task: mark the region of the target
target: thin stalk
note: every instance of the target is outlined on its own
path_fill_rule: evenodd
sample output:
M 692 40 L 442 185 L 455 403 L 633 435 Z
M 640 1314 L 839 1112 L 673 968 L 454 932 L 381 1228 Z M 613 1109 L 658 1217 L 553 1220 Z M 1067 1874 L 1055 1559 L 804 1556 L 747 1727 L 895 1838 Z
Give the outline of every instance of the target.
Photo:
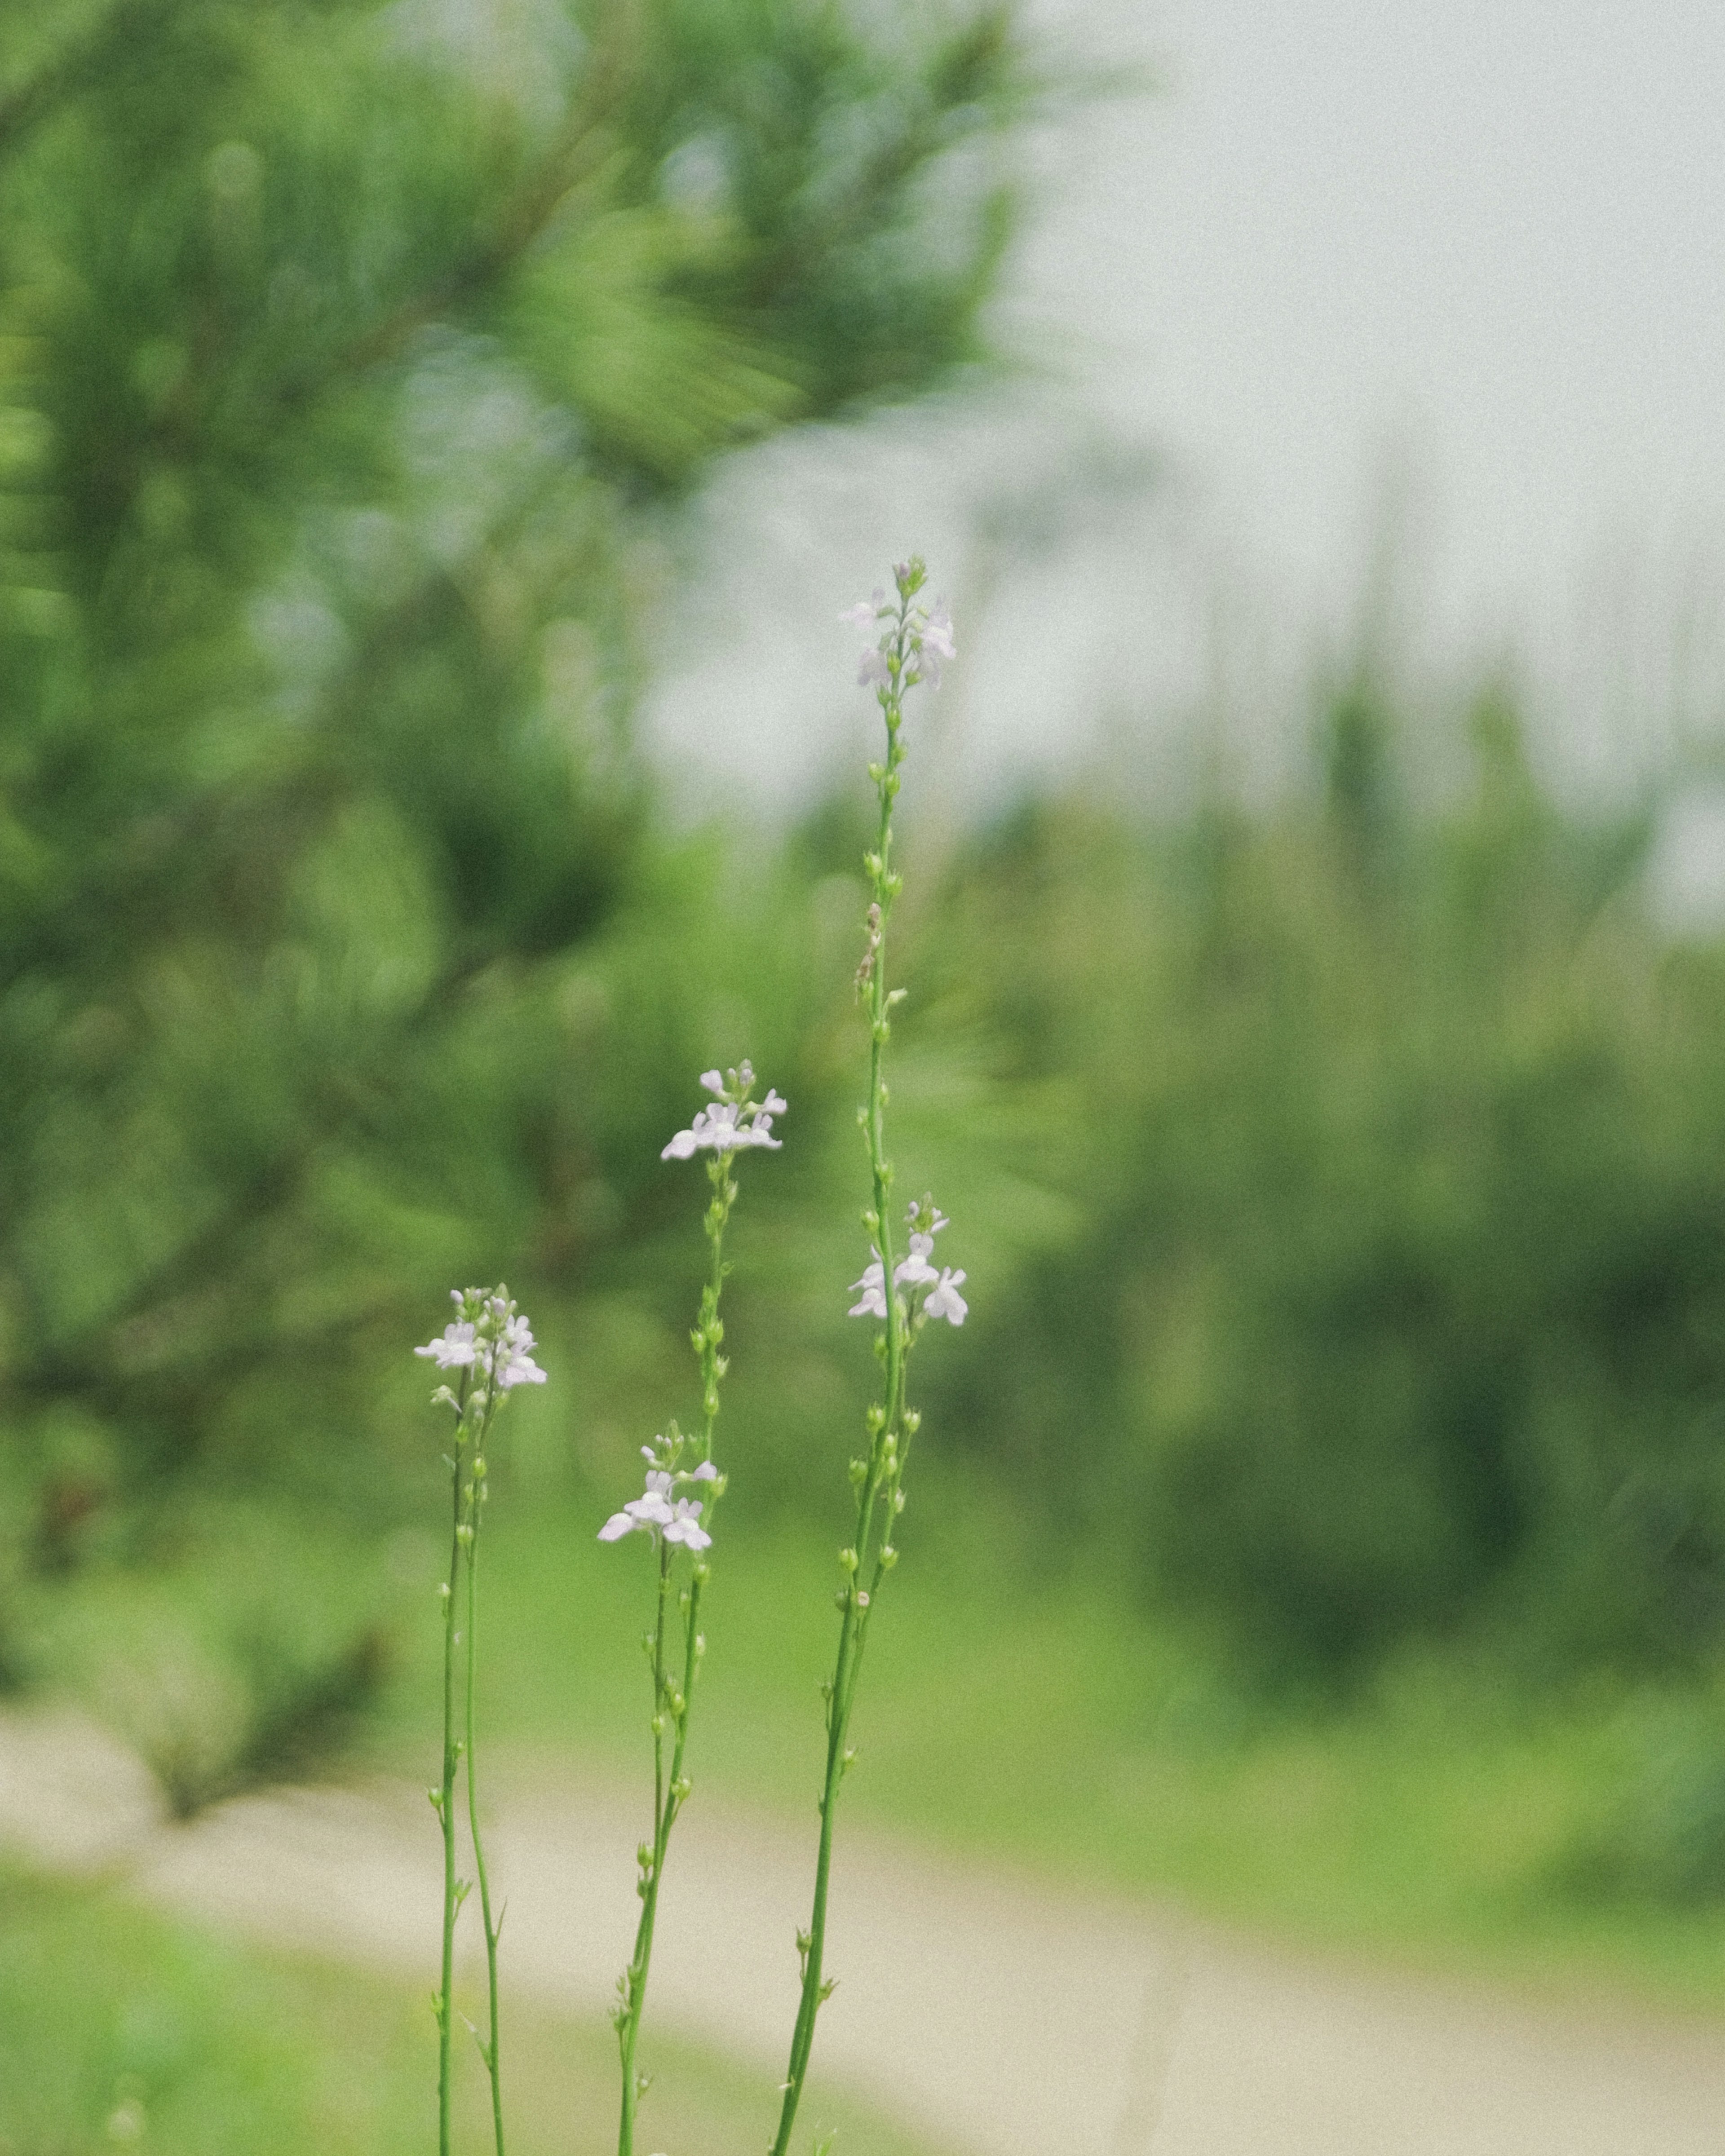
M 435 2003 L 439 2033 L 439 2156 L 450 2156 L 452 1988 L 454 1927 L 460 1899 L 455 1874 L 454 1785 L 460 1751 L 455 1722 L 455 1664 L 457 1591 L 462 1548 L 463 1506 L 461 1450 L 465 1386 L 464 1377 L 452 1468 L 452 1533 L 449 1576 L 444 1586 L 444 1732 L 442 1782 L 435 1800 L 444 1840 L 444 1890 L 440 1989 Z
M 826 1691 L 828 1743 L 819 1809 L 821 1822 L 810 1922 L 798 1940 L 802 1964 L 801 1991 L 772 2156 L 786 2156 L 810 2059 L 819 2009 L 833 1989 L 823 1973 L 834 1819 L 839 1788 L 852 1757 L 846 1740 L 875 1594 L 892 1558 L 890 1540 L 893 1517 L 902 1502 L 904 1373 L 908 1349 L 905 1315 L 896 1292 L 890 1199 L 894 1169 L 886 1151 L 885 1057 L 894 1001 L 886 987 L 887 932 L 892 903 L 901 884 L 891 866 L 892 814 L 904 751 L 899 737 L 908 656 L 906 623 L 913 590 L 901 583 L 896 636 L 887 654 L 888 678 L 879 696 L 887 732 L 886 761 L 873 767 L 880 817 L 875 848 L 867 862 L 874 891 L 865 975 L 870 1032 L 869 1096 L 863 1119 L 870 1161 L 872 1206 L 865 1219 L 881 1264 L 886 1322 L 881 1400 L 870 1415 L 870 1445 L 859 1486 L 855 1538 L 840 1558 L 846 1574 L 833 1678 Z
M 494 1924 L 480 1823 L 475 1771 L 476 1617 L 477 1563 L 480 1523 L 485 1496 L 484 1447 L 491 1409 L 488 1401 L 485 1424 L 475 1435 L 473 1472 L 469 1486 L 469 1524 L 472 1535 L 468 1547 L 465 1774 L 470 1825 L 487 1955 L 489 2026 L 487 2038 L 479 2045 L 490 2082 L 496 2156 L 505 2156 L 499 2044 L 497 1948 L 501 1922 Z
M 659 1896 L 672 1829 L 691 1787 L 683 1772 L 695 1681 L 706 1643 L 698 1628 L 701 1599 L 710 1568 L 697 1557 L 689 1588 L 680 1599 L 683 1631 L 683 1668 L 680 1690 L 665 1678 L 670 1549 L 660 1537 L 657 1622 L 654 1645 L 655 1818 L 650 1860 L 639 1887 L 643 1905 L 619 2021 L 623 2084 L 618 2156 L 633 2156 L 635 2112 L 640 2090 L 634 2060 L 647 1988 Z M 693 1337 L 701 1368 L 703 1418 L 700 1461 L 711 1462 L 721 1380 L 727 1364 L 719 1352 L 724 1332 L 718 1314 L 725 1275 L 722 1239 L 737 1189 L 721 1153 L 708 1167 L 715 1193 L 703 1223 L 711 1249 L 711 1265 Z M 664 1772 L 665 1726 L 669 1715 L 673 1735 L 669 1781 Z M 720 1486 L 707 1484 L 708 1530 Z
M 642 1906 L 633 1953 L 625 1979 L 624 2006 L 619 2025 L 622 2083 L 619 2136 L 619 2156 L 633 2156 L 634 2122 L 640 2090 L 635 2059 L 656 1915 L 658 1881 L 664 1855 L 667 1811 L 664 1772 L 665 1655 L 670 1575 L 670 1546 L 660 1540 L 657 1612 L 653 1651 L 655 1786 L 654 1830 L 650 1861 L 639 1886 Z

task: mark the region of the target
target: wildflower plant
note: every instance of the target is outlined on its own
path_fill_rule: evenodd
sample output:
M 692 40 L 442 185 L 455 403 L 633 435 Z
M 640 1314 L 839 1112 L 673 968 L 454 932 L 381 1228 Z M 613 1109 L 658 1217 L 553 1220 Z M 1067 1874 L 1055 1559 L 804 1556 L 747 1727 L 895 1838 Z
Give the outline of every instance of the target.
M 897 1561 L 894 1528 L 906 1506 L 906 1469 L 922 1418 L 907 1400 L 911 1353 L 930 1323 L 963 1323 L 965 1271 L 939 1262 L 938 1240 L 950 1224 L 928 1194 L 904 1209 L 901 1245 L 886 1139 L 886 1055 L 904 988 L 887 987 L 887 934 L 901 880 L 893 865 L 893 814 L 905 758 L 904 699 L 913 687 L 937 685 L 943 662 L 956 655 L 949 616 L 924 602 L 925 565 L 916 557 L 896 568 L 893 595 L 879 591 L 845 615 L 875 632 L 859 665 L 859 682 L 874 689 L 885 722 L 885 754 L 869 767 L 880 807 L 877 837 L 864 859 L 871 891 L 855 987 L 870 1027 L 869 1091 L 858 1115 L 869 1158 L 870 1200 L 860 1217 L 870 1245 L 849 1312 L 875 1322 L 880 1389 L 864 1414 L 865 1445 L 849 1468 L 856 1509 L 851 1539 L 839 1553 L 839 1632 L 832 1676 L 823 1686 L 826 1742 L 812 1915 L 797 1938 L 802 1984 L 772 2156 L 787 2156 L 812 2052 L 818 2012 L 834 1987 L 824 1970 L 829 1887 L 839 1789 L 856 1754 L 848 1738 L 869 1630 L 885 1578 Z M 706 1641 L 700 1625 L 716 1510 L 726 1482 L 714 1458 L 714 1435 L 726 1362 L 720 1309 L 726 1274 L 724 1236 L 738 1192 L 734 1169 L 742 1152 L 781 1146 L 773 1127 L 788 1103 L 770 1086 L 761 1098 L 748 1061 L 701 1074 L 708 1100 L 661 1150 L 667 1161 L 705 1157 L 711 1193 L 703 1222 L 711 1260 L 691 1338 L 701 1373 L 701 1424 L 691 1435 L 673 1422 L 642 1449 L 644 1484 L 598 1531 L 607 1544 L 646 1536 L 656 1561 L 655 1620 L 642 1640 L 652 1674 L 653 1831 L 637 1850 L 639 1918 L 613 2014 L 622 2071 L 618 2156 L 633 2156 L 637 2108 L 649 2083 L 637 2061 L 660 1893 L 672 1831 L 691 1789 L 685 1758 L 692 1701 Z M 433 1397 L 456 1417 L 451 1470 L 452 1538 L 449 1577 L 440 1588 L 444 1621 L 443 1780 L 428 1793 L 444 1830 L 442 1979 L 434 1999 L 439 2032 L 439 2156 L 449 2156 L 453 1950 L 456 1921 L 470 1883 L 456 1876 L 455 1782 L 465 1764 L 470 1832 L 486 1942 L 489 2029 L 474 2034 L 490 2075 L 497 2156 L 505 2156 L 498 2033 L 497 1939 L 481 1838 L 475 1763 L 478 1543 L 486 1491 L 485 1447 L 495 1417 L 516 1384 L 543 1382 L 527 1322 L 501 1288 L 455 1292 L 456 1316 L 441 1337 L 414 1350 L 448 1374 Z M 457 1650 L 465 1638 L 465 1730 L 457 1730 Z M 465 1585 L 465 1635 L 455 1618 Z
M 723 1255 L 724 1234 L 738 1190 L 732 1171 L 737 1154 L 751 1147 L 779 1148 L 773 1123 L 788 1105 L 773 1088 L 757 1101 L 753 1070 L 747 1059 L 736 1069 L 704 1072 L 700 1082 L 713 1097 L 661 1150 L 665 1159 L 687 1159 L 705 1152 L 711 1195 L 703 1221 L 711 1260 L 691 1339 L 701 1370 L 702 1419 L 699 1435 L 685 1437 L 674 1421 L 641 1452 L 648 1462 L 644 1491 L 606 1520 L 598 1539 L 615 1543 L 639 1532 L 649 1537 L 657 1560 L 656 1622 L 642 1640 L 651 1666 L 654 1804 L 652 1838 L 638 1847 L 639 1914 L 632 1958 L 619 1982 L 613 2019 L 619 2037 L 622 2085 L 619 2135 L 619 2156 L 633 2156 L 635 2111 L 649 2082 L 636 2064 L 660 1888 L 672 1828 L 691 1787 L 684 1763 L 695 1683 L 706 1644 L 699 1625 L 714 1515 L 726 1484 L 711 1456 L 721 1380 L 727 1368 L 720 1305 L 727 1269 Z M 680 1550 L 689 1559 L 688 1578 L 671 1601 L 675 1553 Z
M 444 1614 L 444 1740 L 441 1782 L 427 1793 L 441 1824 L 444 1848 L 444 1897 L 440 1984 L 432 2000 L 439 2032 L 439 2156 L 449 2156 L 452 2084 L 452 1981 L 455 1923 L 472 1882 L 457 1877 L 455 1795 L 457 1773 L 465 1765 L 469 1827 L 485 1939 L 488 1980 L 488 2028 L 485 2037 L 473 2031 L 490 2077 L 496 2156 L 504 2156 L 498 2008 L 497 1948 L 501 1915 L 494 1918 L 480 1829 L 475 1757 L 479 1528 L 487 1496 L 486 1445 L 495 1417 L 517 1384 L 545 1383 L 546 1373 L 531 1358 L 535 1340 L 527 1322 L 502 1287 L 451 1291 L 457 1315 L 440 1336 L 413 1351 L 456 1378 L 439 1385 L 432 1402 L 454 1410 L 456 1430 L 451 1455 L 452 1533 L 449 1576 L 438 1589 Z M 465 1581 L 465 1732 L 458 1735 L 456 1716 L 457 1651 L 464 1639 L 456 1618 Z
M 808 2071 L 819 2010 L 834 1987 L 824 1973 L 828 1895 L 836 1805 L 840 1784 L 855 1755 L 847 1739 L 870 1625 L 885 1576 L 897 1561 L 893 1528 L 906 1504 L 905 1473 L 921 1415 L 906 1403 L 907 1367 L 911 1350 L 929 1322 L 963 1324 L 968 1306 L 960 1291 L 966 1274 L 934 1263 L 937 1236 L 949 1224 L 928 1194 L 911 1204 L 905 1214 L 906 1255 L 897 1256 L 891 1199 L 894 1170 L 886 1147 L 886 1057 L 895 1011 L 906 991 L 886 986 L 887 932 L 902 880 L 892 866 L 893 813 L 905 757 L 904 698 L 911 687 L 938 685 L 942 663 L 956 656 L 950 619 L 943 606 L 925 604 L 926 566 L 915 557 L 896 567 L 894 594 L 878 590 L 842 617 L 877 632 L 859 663 L 859 684 L 874 688 L 885 723 L 885 754 L 869 767 L 880 806 L 877 838 L 864 860 L 872 891 L 855 987 L 868 1015 L 870 1047 L 868 1096 L 858 1115 L 870 1158 L 870 1201 L 861 1219 L 873 1245 L 849 1313 L 878 1322 L 875 1351 L 881 1371 L 879 1395 L 865 1411 L 865 1449 L 850 1463 L 856 1506 L 853 1538 L 839 1553 L 839 1636 L 832 1677 L 823 1686 L 827 1739 L 814 1898 L 809 1925 L 797 1935 L 802 1984 L 772 2156 L 786 2156 Z

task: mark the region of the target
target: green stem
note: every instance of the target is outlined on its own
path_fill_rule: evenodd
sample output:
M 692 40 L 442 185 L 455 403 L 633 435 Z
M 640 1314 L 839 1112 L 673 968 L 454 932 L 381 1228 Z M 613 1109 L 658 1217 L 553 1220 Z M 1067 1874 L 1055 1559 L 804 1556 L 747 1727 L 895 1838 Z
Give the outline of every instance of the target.
M 635 2056 L 649 1977 L 658 1901 L 672 1828 L 689 1789 L 682 1772 L 696 1676 L 704 1645 L 699 1629 L 699 1612 L 708 1565 L 697 1557 L 683 1608 L 683 1678 L 680 1692 L 665 1684 L 665 1653 L 670 1548 L 660 1538 L 659 1601 L 654 1655 L 655 1822 L 650 1866 L 640 1886 L 643 1904 L 619 2024 L 623 2082 L 618 2156 L 633 2156 L 634 2118 L 639 2093 Z M 718 1353 L 724 1332 L 717 1316 L 725 1275 L 722 1250 L 725 1229 L 737 1191 L 726 1157 L 717 1155 L 709 1167 L 715 1194 L 704 1221 L 712 1254 L 711 1275 L 703 1292 L 695 1342 L 701 1368 L 703 1410 L 701 1460 L 710 1462 L 725 1360 Z M 668 1784 L 664 1774 L 664 1723 L 669 1714 L 674 1733 Z M 709 1483 L 706 1516 L 709 1530 L 717 1500 L 716 1486 Z
M 623 2015 L 619 2025 L 622 2084 L 619 2137 L 619 2156 L 633 2156 L 634 2121 L 639 2092 L 634 2061 L 650 1958 L 666 1827 L 666 1802 L 664 1773 L 664 1716 L 665 1712 L 665 1656 L 670 1549 L 660 1539 L 657 1613 L 653 1657 L 655 1784 L 654 1830 L 650 1864 L 640 1887 L 642 1907 L 633 1953 L 626 1976 Z
M 895 1260 L 890 1209 L 893 1172 L 885 1142 L 885 1051 L 891 1035 L 891 1001 L 886 980 L 886 932 L 898 883 L 891 867 L 892 810 L 904 752 L 900 739 L 910 593 L 901 588 L 897 641 L 889 658 L 890 680 L 879 696 L 886 726 L 886 761 L 875 767 L 880 815 L 875 851 L 869 864 L 875 893 L 868 978 L 870 1047 L 869 1096 L 864 1120 L 870 1158 L 873 1206 L 867 1219 L 881 1265 L 883 1298 L 886 1312 L 882 1396 L 877 1414 L 871 1411 L 871 1443 L 859 1493 L 855 1540 L 845 1554 L 847 1578 L 842 1594 L 839 1635 L 827 1703 L 828 1738 L 813 1905 L 809 1928 L 798 1939 L 803 1966 L 801 1992 L 772 2156 L 786 2156 L 810 2059 L 818 2012 L 832 1988 L 824 1979 L 824 1943 L 836 1799 L 850 1758 L 846 1741 L 873 1603 L 889 1559 L 892 1521 L 898 1506 L 906 1436 L 904 1428 L 905 1318 L 894 1284 Z
M 444 1722 L 443 1773 L 437 1807 L 444 1839 L 444 1893 L 440 1988 L 436 2003 L 439 2035 L 439 2156 L 450 2156 L 452 1987 L 454 1925 L 459 1907 L 455 1876 L 454 1784 L 460 1751 L 454 1728 L 456 1590 L 459 1575 L 462 1518 L 461 1444 L 465 1388 L 464 1378 L 452 1465 L 452 1534 L 449 1574 L 444 1593 Z
M 475 1773 L 476 1591 L 479 1530 L 485 1498 L 484 1476 L 485 1446 L 494 1403 L 488 1399 L 484 1422 L 475 1440 L 474 1471 L 469 1487 L 469 1523 L 471 1533 L 468 1553 L 465 1775 L 470 1830 L 485 1941 L 488 1973 L 488 2041 L 480 2046 L 490 2082 L 496 2156 L 505 2156 L 499 2049 L 497 1947 L 501 1925 L 494 1925 L 480 1823 Z

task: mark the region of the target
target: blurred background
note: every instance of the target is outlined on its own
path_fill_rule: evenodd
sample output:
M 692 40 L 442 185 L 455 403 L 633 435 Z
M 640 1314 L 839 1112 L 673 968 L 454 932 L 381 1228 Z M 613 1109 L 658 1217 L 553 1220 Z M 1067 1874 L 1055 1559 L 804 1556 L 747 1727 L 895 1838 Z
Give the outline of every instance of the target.
M 593 1543 L 668 1414 L 692 1412 L 701 1178 L 659 1160 L 707 1066 L 748 1056 L 791 1101 L 783 1153 L 743 1163 L 720 1452 L 731 1476 L 700 1745 L 739 1802 L 802 1801 L 869 1347 L 843 1293 L 862 1265 L 859 946 L 871 713 L 838 611 L 918 548 L 955 611 L 962 661 L 910 724 L 893 1111 L 901 1177 L 940 1198 L 972 1316 L 920 1357 L 927 1433 L 871 1683 L 858 1808 L 952 1850 L 1161 1893 L 1278 1930 L 1718 2005 L 1725 1847 L 1725 330 L 1710 238 L 1725 185 L 1725 30 L 1711 12 L 1230 5 L 842 6 L 812 0 L 49 0 L 0 15 L 0 1676 L 21 1708 L 75 1697 L 143 1756 L 173 1813 L 336 1764 L 417 1761 L 432 1727 L 442 1436 L 408 1348 L 442 1326 L 450 1284 L 505 1278 L 534 1319 L 551 1384 L 511 1414 L 494 1472 L 498 1733 L 521 1757 L 639 1765 L 642 1568 Z M 155 2070 L 93 2035 L 88 2078 L 104 2118 Z

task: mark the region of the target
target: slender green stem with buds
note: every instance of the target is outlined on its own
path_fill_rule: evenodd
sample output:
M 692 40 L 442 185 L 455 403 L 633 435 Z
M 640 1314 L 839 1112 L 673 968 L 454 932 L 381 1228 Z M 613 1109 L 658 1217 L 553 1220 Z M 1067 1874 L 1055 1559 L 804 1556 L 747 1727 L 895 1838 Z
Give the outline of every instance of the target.
M 454 1456 L 451 1459 L 452 1517 L 449 1576 L 440 1589 L 444 1619 L 443 1767 L 441 1784 L 431 1796 L 441 1825 L 444 1849 L 444 1889 L 440 1989 L 433 2000 L 439 2031 L 439 2156 L 450 2156 L 452 1991 L 454 1924 L 465 1890 L 456 1878 L 454 1789 L 462 1745 L 456 1733 L 455 1691 L 457 1592 L 464 1546 L 462 1459 L 465 1435 L 467 1380 L 464 1372 L 459 1399 Z
M 494 1922 L 480 1820 L 476 1778 L 475 1720 L 479 1529 L 487 1495 L 485 1448 L 495 1404 L 495 1394 L 487 1401 L 475 1440 L 471 1473 L 467 1486 L 467 1522 L 470 1533 L 467 1553 L 466 1726 L 465 1752 L 470 1827 L 486 1948 L 488 1984 L 488 2030 L 485 2039 L 475 2037 L 490 2077 L 496 2156 L 506 2156 L 501 2090 L 497 1946 L 501 1927 L 501 1918 Z
M 457 1917 L 472 1883 L 456 1877 L 454 1786 L 459 1768 L 465 1763 L 469 1825 L 484 1922 L 488 1966 L 489 2026 L 485 2037 L 473 2032 L 490 2078 L 496 2156 L 505 2156 L 499 2054 L 497 1944 L 501 1923 L 493 1918 L 480 1820 L 475 1764 L 478 1534 L 487 1493 L 486 1443 L 495 1416 L 515 1386 L 546 1381 L 530 1352 L 535 1344 L 527 1322 L 501 1286 L 495 1291 L 471 1289 L 453 1294 L 459 1315 L 441 1337 L 414 1350 L 444 1369 L 459 1369 L 457 1389 L 440 1384 L 432 1401 L 453 1409 L 456 1421 L 451 1470 L 451 1550 L 449 1577 L 438 1589 L 444 1606 L 444 1746 L 441 1783 L 427 1793 L 441 1823 L 444 1848 L 444 1897 L 440 1984 L 433 2002 L 439 2028 L 439 2156 L 450 2156 L 451 2122 L 454 1940 Z M 456 1650 L 463 1637 L 456 1625 L 465 1563 L 465 1737 L 456 1730 Z
M 846 1741 L 872 1612 L 883 1576 L 896 1560 L 891 1527 L 905 1502 L 902 1482 L 908 1445 L 918 1420 L 905 1404 L 906 1368 L 916 1326 L 897 1291 L 890 1199 L 895 1173 L 886 1148 L 885 1116 L 889 1098 L 884 1065 L 894 1009 L 904 993 L 886 986 L 886 937 L 891 908 L 902 885 L 892 865 L 892 815 L 905 752 L 901 737 L 904 691 L 921 677 L 918 629 L 927 619 L 912 604 L 925 580 L 922 563 L 913 560 L 898 570 L 896 612 L 880 611 L 887 624 L 875 675 L 886 735 L 885 760 L 870 765 L 880 811 L 875 848 L 865 858 L 873 893 L 858 987 L 867 1000 L 870 1045 L 868 1099 L 860 1115 L 869 1154 L 872 1203 L 863 1216 L 880 1264 L 884 1329 L 876 1343 L 883 1369 L 880 1397 L 867 1412 L 868 1450 L 850 1466 L 857 1495 L 853 1542 L 840 1553 L 839 1632 L 832 1679 L 824 1687 L 827 1739 L 814 1898 L 809 1925 L 797 1936 L 803 1979 L 773 2156 L 786 2156 L 811 2056 L 818 2012 L 834 1986 L 823 1974 L 830 1868 L 838 1789 L 855 1754 Z
M 641 1909 L 631 1963 L 619 1983 L 620 2000 L 614 2016 L 619 2033 L 622 2077 L 619 2156 L 633 2156 L 636 2109 L 647 2082 L 636 2066 L 636 2052 L 647 1988 L 660 1893 L 672 1828 L 691 1787 L 683 1768 L 695 1683 L 706 1644 L 699 1625 L 701 1596 L 710 1573 L 704 1556 L 695 1554 L 689 1585 L 675 1596 L 681 1653 L 676 1653 L 670 1620 L 671 1545 L 669 1535 L 660 1535 L 656 1627 L 647 1643 L 653 1665 L 655 1799 L 653 1840 L 638 1851 Z M 718 1150 L 707 1166 L 713 1194 L 703 1222 L 711 1251 L 711 1270 L 691 1337 L 701 1372 L 703 1419 L 700 1437 L 694 1441 L 695 1470 L 678 1471 L 686 1444 L 673 1424 L 661 1444 L 663 1469 L 692 1486 L 696 1471 L 711 1467 L 721 1379 L 728 1364 L 719 1351 L 724 1337 L 719 1309 L 726 1272 L 722 1240 L 738 1188 L 730 1174 L 730 1153 Z M 706 1481 L 707 1535 L 725 1481 L 716 1476 Z M 669 1774 L 665 1761 L 666 1736 L 670 1738 Z M 743 1096 L 749 1074 L 744 1065 Z

